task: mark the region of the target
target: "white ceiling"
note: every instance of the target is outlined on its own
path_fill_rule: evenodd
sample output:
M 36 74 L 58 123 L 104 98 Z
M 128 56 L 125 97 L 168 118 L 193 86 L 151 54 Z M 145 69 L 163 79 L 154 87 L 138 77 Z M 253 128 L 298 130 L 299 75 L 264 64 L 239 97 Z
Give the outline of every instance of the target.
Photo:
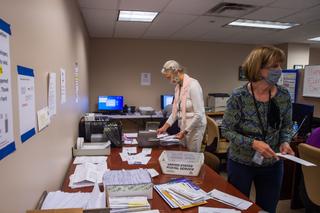
M 320 36 L 320 0 L 78 0 L 80 8 L 86 24 L 89 33 L 92 38 L 131 38 L 154 39 L 182 40 L 205 41 L 256 44 L 275 44 L 287 42 L 302 43 L 310 43 L 314 46 L 320 46 L 319 43 L 311 42 L 306 39 Z M 271 30 L 233 27 L 224 26 L 228 23 L 239 18 L 277 21 L 284 22 L 293 22 L 301 25 L 287 30 Z M 220 2 L 240 3 L 258 6 L 258 8 L 251 12 L 246 14 L 237 15 L 231 13 L 224 16 L 209 16 L 204 14 Z M 130 10 L 155 11 L 160 12 L 152 23 L 120 22 L 116 21 L 119 9 Z

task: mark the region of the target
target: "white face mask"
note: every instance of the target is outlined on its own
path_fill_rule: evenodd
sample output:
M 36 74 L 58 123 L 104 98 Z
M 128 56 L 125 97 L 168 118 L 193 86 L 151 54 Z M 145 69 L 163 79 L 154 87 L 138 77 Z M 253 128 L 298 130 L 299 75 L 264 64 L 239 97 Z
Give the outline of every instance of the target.
M 171 76 L 170 83 L 176 85 L 180 83 L 180 79 L 178 75 L 179 74 L 172 74 Z

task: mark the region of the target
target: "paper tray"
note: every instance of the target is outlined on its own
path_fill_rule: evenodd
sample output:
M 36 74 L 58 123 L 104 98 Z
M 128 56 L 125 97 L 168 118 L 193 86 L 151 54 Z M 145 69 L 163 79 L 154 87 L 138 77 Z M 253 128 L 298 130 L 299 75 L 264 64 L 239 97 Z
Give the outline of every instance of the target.
M 59 213 L 65 209 L 52 209 L 52 211 L 51 212 L 47 210 L 41 210 L 42 205 L 45 199 L 48 194 L 48 192 L 46 191 L 44 191 L 41 196 L 36 206 L 35 210 L 28 210 L 27 213 L 37 213 L 41 212 L 45 213 L 49 212 L 47 213 L 55 212 L 55 210 L 57 210 L 56 212 Z M 94 209 L 88 209 L 81 211 L 84 213 L 110 213 L 110 208 L 108 207 L 104 208 Z M 75 208 L 75 213 L 79 212 L 80 211 L 76 211 L 80 208 Z M 107 199 L 108 199 L 107 195 L 106 198 Z M 68 209 L 71 210 L 72 212 L 72 209 Z M 105 203 L 108 204 L 108 202 Z
M 111 145 L 110 145 L 104 149 L 78 149 L 77 150 L 76 145 L 72 148 L 72 151 L 73 157 L 78 156 L 103 156 L 110 155 L 111 151 Z M 103 143 L 99 142 L 101 143 L 96 142 L 98 143 L 83 143 L 87 146 L 95 146 L 105 144 L 105 142 Z
M 203 153 L 190 152 L 184 151 L 163 151 L 160 156 L 159 159 L 160 164 L 162 172 L 165 174 L 181 175 L 188 176 L 198 176 L 199 173 L 204 162 L 204 157 Z

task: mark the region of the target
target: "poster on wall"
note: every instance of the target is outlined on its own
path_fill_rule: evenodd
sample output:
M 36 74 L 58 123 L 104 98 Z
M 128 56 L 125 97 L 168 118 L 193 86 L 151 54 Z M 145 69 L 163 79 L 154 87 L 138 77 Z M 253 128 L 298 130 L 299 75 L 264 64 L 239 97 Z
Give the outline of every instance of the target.
M 61 104 L 64 104 L 66 101 L 66 74 L 65 69 L 61 68 L 60 71 L 60 76 L 61 92 Z
M 282 73 L 281 77 L 279 80 L 278 85 L 282 85 L 283 86 L 289 91 L 291 98 L 292 103 L 295 103 L 296 101 L 297 92 L 298 86 L 298 70 L 283 70 Z
M 35 107 L 35 90 L 34 73 L 33 69 L 21 66 L 17 66 L 18 78 L 18 94 L 19 100 L 20 134 L 21 140 L 23 143 L 25 142 L 30 138 L 36 134 L 36 130 Z
M 79 83 L 80 85 L 79 80 L 79 66 L 77 62 L 76 61 L 74 70 L 75 84 L 75 100 L 77 104 L 79 101 Z
M 48 97 L 48 99 L 49 113 L 50 117 L 56 114 L 56 73 L 49 73 Z
M 141 78 L 140 82 L 141 86 L 150 86 L 151 84 L 151 73 L 141 73 Z
M 320 98 L 320 65 L 313 65 L 315 66 L 307 65 L 309 66 L 305 66 L 304 75 L 303 94 L 304 97 L 313 97 Z
M 15 145 L 13 130 L 13 124 L 12 103 L 11 79 L 10 52 L 10 36 L 11 34 L 10 25 L 4 21 L 0 17 L 0 160 L 7 156 L 16 150 Z

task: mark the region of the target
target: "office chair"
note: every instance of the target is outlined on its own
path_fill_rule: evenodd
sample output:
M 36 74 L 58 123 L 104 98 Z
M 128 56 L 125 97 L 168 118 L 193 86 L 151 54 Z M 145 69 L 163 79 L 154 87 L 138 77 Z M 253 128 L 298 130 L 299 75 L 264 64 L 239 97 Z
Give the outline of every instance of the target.
M 218 126 L 214 120 L 208 116 L 206 116 L 207 118 L 207 125 L 201 150 L 204 152 L 205 162 L 208 166 L 218 173 L 219 173 L 220 161 L 220 160 L 214 153 L 217 147 L 217 142 L 220 138 L 219 134 L 219 130 Z
M 304 184 L 302 184 L 303 190 L 302 195 L 306 210 L 306 212 L 320 212 L 320 149 L 307 144 L 301 143 L 298 147 L 299 154 L 301 158 L 311 162 L 317 165 L 318 166 L 315 166 L 309 167 L 301 165 L 302 169 L 303 179 Z
M 207 150 L 221 156 L 225 155 L 229 146 L 229 142 L 226 141 L 226 139 L 221 139 L 220 136 L 219 126 L 215 120 L 208 116 L 206 116 L 207 118 L 207 125 L 208 137 L 206 143 L 205 141 L 206 149 Z

